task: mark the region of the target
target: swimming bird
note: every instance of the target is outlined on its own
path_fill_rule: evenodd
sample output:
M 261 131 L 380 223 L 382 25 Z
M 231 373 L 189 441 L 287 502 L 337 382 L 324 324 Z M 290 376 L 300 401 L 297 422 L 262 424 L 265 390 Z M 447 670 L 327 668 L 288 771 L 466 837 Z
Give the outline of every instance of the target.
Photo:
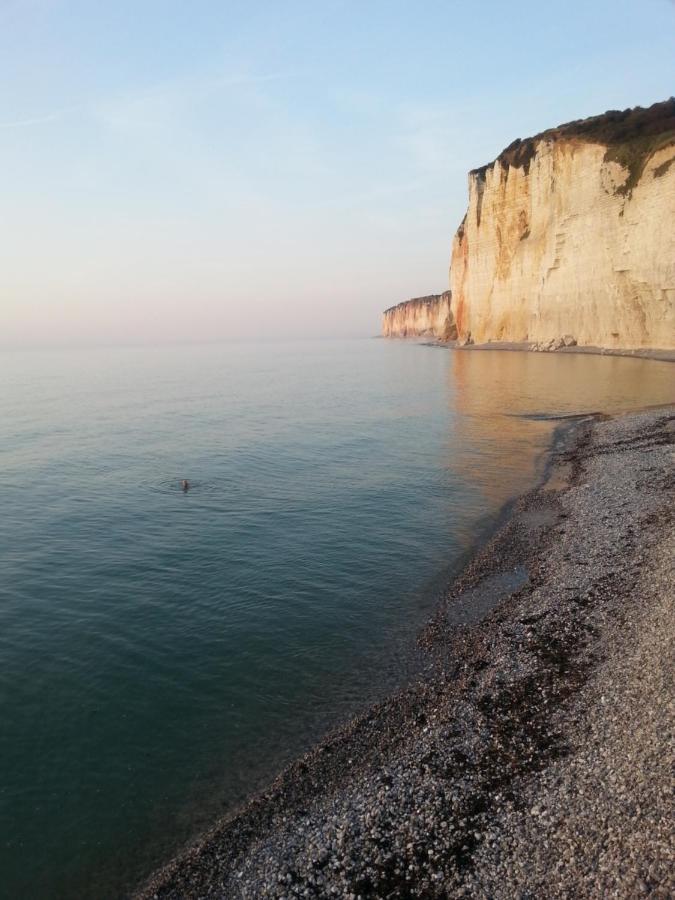
M 181 483 L 181 485 L 183 492 L 187 492 L 189 490 L 190 486 L 189 482 L 187 479 L 183 479 Z

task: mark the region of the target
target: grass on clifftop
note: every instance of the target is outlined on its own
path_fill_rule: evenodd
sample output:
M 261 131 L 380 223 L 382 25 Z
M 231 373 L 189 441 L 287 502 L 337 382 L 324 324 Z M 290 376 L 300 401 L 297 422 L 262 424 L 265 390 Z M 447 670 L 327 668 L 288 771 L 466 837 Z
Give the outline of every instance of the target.
M 616 189 L 617 194 L 628 196 L 639 181 L 648 160 L 657 150 L 675 143 L 675 96 L 646 108 L 638 107 L 621 111 L 611 110 L 601 115 L 571 122 L 547 130 L 525 140 L 517 139 L 511 144 L 491 163 L 472 171 L 473 176 L 484 177 L 486 171 L 499 161 L 503 167 L 524 168 L 526 175 L 540 141 L 553 141 L 563 139 L 576 139 L 607 146 L 605 161 L 616 161 L 628 171 L 628 176 L 624 184 Z M 655 171 L 655 177 L 665 174 L 670 164 L 664 164 Z

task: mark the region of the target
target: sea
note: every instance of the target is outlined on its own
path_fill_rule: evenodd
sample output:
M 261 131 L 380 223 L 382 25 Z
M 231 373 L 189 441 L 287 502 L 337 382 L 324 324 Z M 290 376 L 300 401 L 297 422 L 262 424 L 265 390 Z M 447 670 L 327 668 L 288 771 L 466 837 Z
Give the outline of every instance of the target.
M 0 895 L 4 898 L 121 898 L 171 855 L 243 801 L 316 740 L 412 676 L 416 635 L 432 613 L 444 588 L 470 552 L 495 526 L 506 504 L 542 479 L 557 430 L 571 416 L 622 411 L 675 401 L 674 368 L 667 362 L 607 356 L 454 350 L 399 341 L 360 339 L 3 352 L 0 359 Z

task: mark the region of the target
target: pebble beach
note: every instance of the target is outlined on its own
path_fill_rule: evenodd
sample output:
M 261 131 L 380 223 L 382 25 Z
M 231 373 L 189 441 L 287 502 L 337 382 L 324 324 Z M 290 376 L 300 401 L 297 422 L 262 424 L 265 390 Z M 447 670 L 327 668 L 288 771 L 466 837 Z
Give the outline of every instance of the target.
M 412 684 L 336 732 L 281 774 L 269 788 L 180 854 L 137 891 L 137 898 L 383 898 L 670 897 L 675 891 L 673 820 L 673 642 L 675 410 L 660 408 L 614 418 L 598 416 L 580 421 L 557 446 L 545 484 L 515 502 L 504 525 L 476 555 L 451 587 L 419 640 L 427 663 L 422 675 Z

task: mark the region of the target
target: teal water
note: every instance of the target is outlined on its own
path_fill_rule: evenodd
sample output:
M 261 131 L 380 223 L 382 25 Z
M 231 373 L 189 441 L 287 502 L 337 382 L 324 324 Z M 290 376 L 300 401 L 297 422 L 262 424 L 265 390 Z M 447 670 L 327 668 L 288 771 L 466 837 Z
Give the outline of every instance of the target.
M 491 352 L 453 352 L 397 342 L 365 340 L 11 353 L 0 356 L 0 472 L 2 483 L 0 542 L 0 895 L 10 898 L 119 897 L 184 842 L 232 807 L 325 731 L 405 678 L 413 636 L 432 610 L 440 583 L 506 500 L 532 485 L 541 471 L 554 424 L 545 417 L 598 410 L 612 411 L 675 400 L 672 369 L 667 363 L 601 357 Z M 186 495 L 179 488 L 184 476 L 194 485 Z

